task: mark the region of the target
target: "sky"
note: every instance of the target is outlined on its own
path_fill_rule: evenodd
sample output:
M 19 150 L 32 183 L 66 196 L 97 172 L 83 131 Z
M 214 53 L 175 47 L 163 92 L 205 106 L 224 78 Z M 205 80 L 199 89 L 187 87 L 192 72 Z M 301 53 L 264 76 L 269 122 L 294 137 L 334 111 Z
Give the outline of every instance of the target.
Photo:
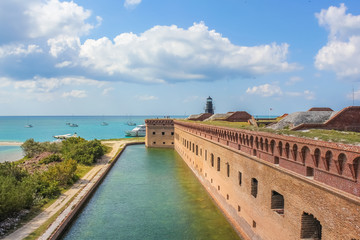
M 55 0 L 0 0 L 0 115 L 170 115 L 189 115 L 203 112 L 207 96 L 213 97 L 216 114 L 231 111 L 246 111 L 254 115 L 278 115 L 307 110 L 312 107 L 330 107 L 337 111 L 347 106 L 360 105 L 360 1 L 270 0 L 150 0 L 75 0 L 71 1 Z

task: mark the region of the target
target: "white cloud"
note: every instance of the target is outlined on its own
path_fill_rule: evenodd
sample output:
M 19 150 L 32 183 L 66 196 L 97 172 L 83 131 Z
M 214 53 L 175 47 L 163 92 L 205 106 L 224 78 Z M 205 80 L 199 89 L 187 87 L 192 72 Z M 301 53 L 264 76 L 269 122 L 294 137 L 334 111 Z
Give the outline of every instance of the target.
M 72 63 L 71 61 L 64 61 L 55 65 L 56 68 L 62 68 L 70 66 Z
M 148 101 L 157 100 L 158 98 L 158 97 L 150 95 L 138 95 L 134 97 L 137 98 L 135 99 L 142 101 Z
M 58 55 L 64 53 L 65 51 L 69 51 L 76 52 L 79 50 L 81 43 L 80 45 L 80 41 L 79 37 L 78 37 L 62 35 L 55 38 L 52 38 L 47 41 L 49 46 L 50 46 L 50 50 L 49 53 L 54 57 L 58 57 Z
M 264 85 L 256 86 L 247 89 L 246 92 L 246 93 L 250 94 L 254 94 L 259 95 L 263 97 L 268 97 L 276 95 L 277 96 L 282 95 L 282 91 L 280 87 L 275 85 L 265 84 Z
M 24 46 L 23 44 L 19 44 L 15 45 L 13 44 L 9 44 L 11 45 L 6 45 L 0 46 L 0 58 L 2 58 L 10 56 L 26 56 L 33 53 L 41 53 L 42 51 L 42 49 L 37 45 L 32 45 Z
M 289 81 L 288 81 L 284 84 L 289 85 L 293 85 L 298 82 L 301 82 L 303 79 L 302 78 L 297 76 L 294 76 L 290 78 Z
M 86 91 L 84 90 L 73 90 L 69 92 L 64 92 L 62 96 L 62 97 L 67 98 L 71 97 L 74 98 L 83 98 L 87 97 Z
M 94 26 L 90 24 L 85 22 L 91 15 L 91 10 L 86 10 L 72 1 L 68 2 L 67 1 L 61 2 L 58 0 L 49 0 L 47 1 L 35 2 L 29 6 L 29 8 L 25 11 L 25 15 L 29 17 L 30 29 L 29 36 L 32 38 L 56 36 L 60 35 L 77 36 L 83 35 L 88 33 Z
M 95 40 L 88 38 L 81 47 L 79 63 L 85 68 L 89 68 L 107 76 L 121 76 L 126 79 L 145 82 L 167 82 L 197 80 L 204 81 L 228 78 L 249 77 L 268 73 L 290 71 L 297 68 L 296 64 L 291 64 L 286 61 L 288 50 L 288 44 L 274 44 L 249 47 L 245 46 L 238 46 L 231 43 L 229 39 L 223 37 L 214 30 L 209 30 L 205 23 L 196 23 L 187 29 L 180 28 L 174 25 L 170 26 L 156 26 L 139 35 L 131 33 L 123 33 L 115 37 L 113 41 L 105 37 Z
M 82 77 L 70 77 L 54 78 L 50 78 L 34 77 L 33 79 L 29 80 L 18 81 L 14 81 L 14 85 L 15 89 L 24 89 L 29 92 L 49 93 L 59 89 L 64 86 L 84 86 L 84 85 L 101 87 L 105 85 L 105 83 L 97 80 L 89 79 Z
M 142 0 L 125 0 L 124 6 L 127 8 L 134 7 L 140 4 Z
M 360 16 L 355 16 L 350 13 L 346 14 L 347 9 L 345 4 L 341 3 L 339 7 L 331 6 L 327 9 L 322 9 L 320 13 L 316 13 L 315 15 L 318 19 L 319 25 L 324 27 L 329 30 L 329 38 L 332 40 L 346 40 L 350 37 L 354 35 L 360 35 Z
M 334 71 L 339 78 L 360 79 L 360 60 L 358 56 L 360 55 L 360 15 L 355 16 L 351 14 L 346 14 L 347 7 L 342 3 L 339 7 L 332 6 L 325 10 L 323 9 L 320 13 L 316 14 L 320 25 L 328 29 L 329 31 L 329 40 L 327 44 L 319 50 L 315 58 L 315 67 L 321 70 L 327 70 Z

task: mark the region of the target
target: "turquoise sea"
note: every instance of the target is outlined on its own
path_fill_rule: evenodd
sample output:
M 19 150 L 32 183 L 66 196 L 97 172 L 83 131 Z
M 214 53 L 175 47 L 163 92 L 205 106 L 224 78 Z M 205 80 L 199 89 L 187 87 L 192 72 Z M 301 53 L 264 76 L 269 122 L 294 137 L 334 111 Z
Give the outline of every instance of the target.
M 165 116 L 81 116 L 0 116 L 0 142 L 23 142 L 32 137 L 36 141 L 54 141 L 53 135 L 73 134 L 76 132 L 78 136 L 82 137 L 88 140 L 95 139 L 125 138 L 125 131 L 131 130 L 136 126 L 130 126 L 126 123 L 130 121 L 136 123 L 137 125 L 144 124 L 145 119 L 152 118 L 162 118 Z M 0 162 L 17 160 L 22 158 L 22 152 L 20 147 L 14 146 L 0 146 Z M 65 123 L 74 123 L 78 124 L 78 127 L 71 127 Z M 108 126 L 102 126 L 101 122 L 107 122 Z M 184 118 L 184 116 L 170 116 L 176 118 Z M 30 128 L 26 128 L 25 126 L 30 124 L 34 127 Z

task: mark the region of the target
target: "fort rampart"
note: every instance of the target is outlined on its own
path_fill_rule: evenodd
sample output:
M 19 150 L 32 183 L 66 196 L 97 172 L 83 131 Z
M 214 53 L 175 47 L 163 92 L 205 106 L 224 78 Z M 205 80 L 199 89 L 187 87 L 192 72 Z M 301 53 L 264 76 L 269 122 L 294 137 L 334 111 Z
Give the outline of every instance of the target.
M 360 239 L 360 195 L 359 172 L 360 146 L 341 144 L 254 131 L 213 126 L 174 120 L 173 125 L 173 147 L 192 170 L 220 207 L 243 236 L 250 239 Z M 151 131 L 156 124 L 151 120 L 147 120 L 147 130 Z M 152 141 L 152 135 L 147 132 L 147 142 Z

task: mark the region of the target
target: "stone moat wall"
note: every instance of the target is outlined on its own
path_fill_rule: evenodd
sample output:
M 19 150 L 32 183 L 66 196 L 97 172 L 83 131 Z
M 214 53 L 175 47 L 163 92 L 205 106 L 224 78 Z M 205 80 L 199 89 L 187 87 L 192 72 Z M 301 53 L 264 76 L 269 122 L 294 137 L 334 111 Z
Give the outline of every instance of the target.
M 231 221 L 236 229 L 249 239 L 316 239 L 359 239 L 360 233 L 360 222 L 359 160 L 360 154 L 359 147 L 272 134 L 224 128 L 186 122 L 174 120 L 173 125 L 173 146 Z M 148 134 L 148 141 L 152 139 L 152 135 Z

